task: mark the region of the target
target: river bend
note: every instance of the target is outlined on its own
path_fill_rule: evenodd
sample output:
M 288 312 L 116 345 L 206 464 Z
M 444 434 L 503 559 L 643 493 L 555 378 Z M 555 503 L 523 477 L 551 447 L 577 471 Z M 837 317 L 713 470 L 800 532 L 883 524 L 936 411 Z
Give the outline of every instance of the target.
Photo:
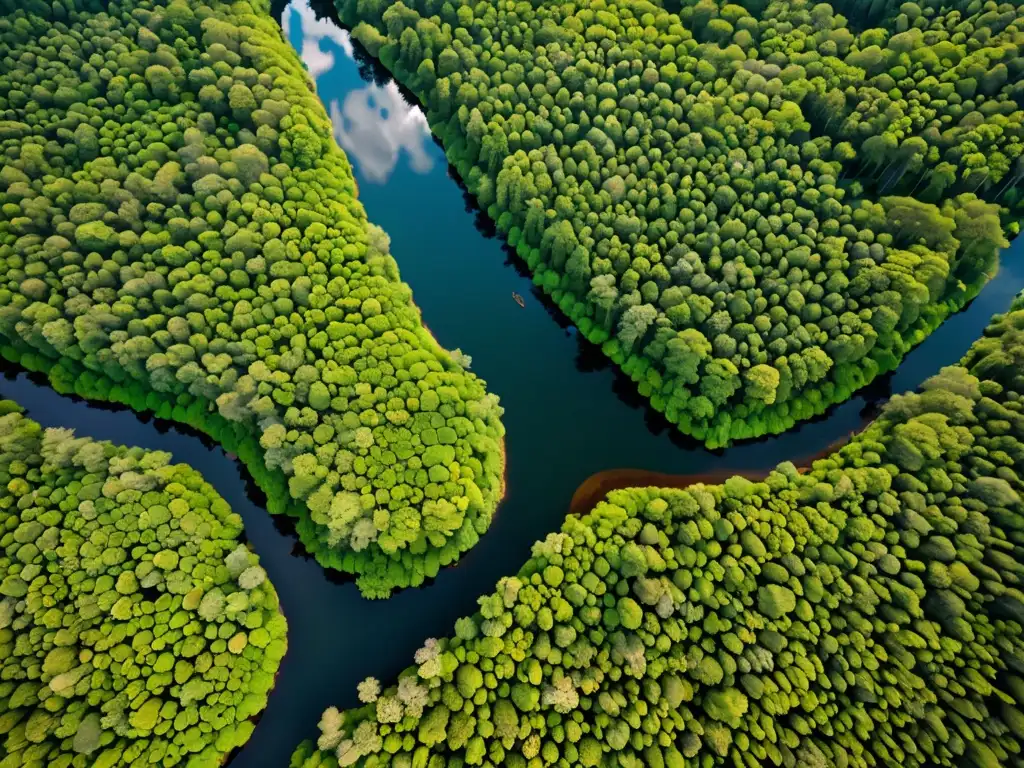
M 683 474 L 766 469 L 781 461 L 813 455 L 854 432 L 890 393 L 910 390 L 945 365 L 955 363 L 982 332 L 992 314 L 1006 309 L 1013 295 L 1024 286 L 1024 237 L 1003 254 L 1001 270 L 967 309 L 951 318 L 906 358 L 898 369 L 820 418 L 780 435 L 714 452 L 681 436 L 636 394 L 634 385 L 573 329 L 541 295 L 454 178 L 421 113 L 382 71 L 356 58 L 347 34 L 328 19 L 320 20 L 303 0 L 282 10 L 282 27 L 311 70 L 341 145 L 351 159 L 369 219 L 390 233 L 393 252 L 429 327 L 441 344 L 471 354 L 473 368 L 501 398 L 507 430 L 507 493 L 487 534 L 462 560 L 424 588 L 403 591 L 383 602 L 362 599 L 352 582 L 327 573 L 303 554 L 286 520 L 272 518 L 241 465 L 206 438 L 178 425 L 137 415 L 124 408 L 94 405 L 54 393 L 42 380 L 4 365 L 0 395 L 17 400 L 41 425 L 71 427 L 80 435 L 167 452 L 197 468 L 244 520 L 246 534 L 279 593 L 289 625 L 289 649 L 267 707 L 250 741 L 230 762 L 231 768 L 283 768 L 298 741 L 314 735 L 321 711 L 329 705 L 354 706 L 356 684 L 369 674 L 387 682 L 407 665 L 426 637 L 449 635 L 456 619 L 474 610 L 476 598 L 527 559 L 531 543 L 558 528 L 576 488 L 597 471 L 628 467 Z M 527 298 L 523 309 L 511 300 L 513 290 Z

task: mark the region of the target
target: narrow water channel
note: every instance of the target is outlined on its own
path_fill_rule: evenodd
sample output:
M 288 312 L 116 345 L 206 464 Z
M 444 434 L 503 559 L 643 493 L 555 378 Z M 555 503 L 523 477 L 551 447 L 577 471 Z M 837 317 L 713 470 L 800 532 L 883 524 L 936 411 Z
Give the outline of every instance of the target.
M 339 582 L 302 554 L 286 527 L 266 514 L 261 496 L 239 465 L 211 442 L 175 425 L 57 395 L 44 384 L 6 366 L 0 396 L 14 398 L 42 425 L 73 427 L 80 435 L 166 451 L 197 468 L 244 519 L 246 534 L 279 592 L 289 624 L 289 649 L 268 706 L 251 740 L 230 762 L 231 768 L 284 767 L 300 739 L 315 735 L 320 712 L 329 705 L 353 706 L 357 682 L 369 675 L 391 681 L 427 637 L 450 634 L 456 618 L 473 611 L 476 601 L 501 575 L 517 571 L 535 540 L 558 528 L 576 488 L 596 471 L 627 467 L 670 473 L 760 469 L 814 454 L 860 427 L 869 413 L 892 392 L 904 391 L 961 357 L 994 312 L 1003 311 L 1024 282 L 1024 239 L 1018 239 L 1002 258 L 1002 269 L 969 308 L 953 317 L 905 359 L 898 371 L 820 419 L 777 437 L 712 453 L 681 437 L 642 401 L 632 385 L 545 303 L 450 175 L 443 153 L 431 138 L 422 115 L 380 71 L 355 59 L 347 35 L 329 20 L 318 20 L 305 2 L 288 5 L 281 18 L 286 34 L 311 69 L 340 141 L 352 161 L 369 218 L 390 233 L 393 252 L 429 327 L 441 344 L 473 356 L 472 367 L 502 399 L 507 430 L 508 489 L 490 530 L 456 568 L 445 569 L 429 587 L 399 593 L 387 601 L 364 601 L 350 582 Z M 527 298 L 523 309 L 511 300 L 513 290 Z

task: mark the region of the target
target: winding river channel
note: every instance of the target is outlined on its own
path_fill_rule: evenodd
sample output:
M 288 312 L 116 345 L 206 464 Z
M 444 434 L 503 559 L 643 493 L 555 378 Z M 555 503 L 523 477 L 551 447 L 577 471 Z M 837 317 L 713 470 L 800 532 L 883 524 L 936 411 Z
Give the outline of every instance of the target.
M 316 735 L 316 724 L 324 707 L 356 704 L 355 685 L 369 674 L 388 682 L 406 665 L 426 637 L 449 635 L 457 617 L 473 612 L 476 599 L 504 574 L 516 572 L 534 541 L 557 529 L 578 486 L 594 473 L 622 467 L 680 474 L 767 469 L 781 461 L 814 455 L 859 428 L 888 394 L 912 389 L 939 369 L 958 360 L 995 312 L 1003 311 L 1024 283 L 1024 237 L 1003 254 L 1001 271 L 966 310 L 953 317 L 907 357 L 898 370 L 818 420 L 782 435 L 713 452 L 685 439 L 645 405 L 631 384 L 544 302 L 450 173 L 443 152 L 432 140 L 421 112 L 407 103 L 398 88 L 370 64 L 356 59 L 346 33 L 327 19 L 319 20 L 303 0 L 282 10 L 283 31 L 310 67 L 340 142 L 352 161 L 369 218 L 390 233 L 393 252 L 429 327 L 441 344 L 472 355 L 472 367 L 502 399 L 507 430 L 507 494 L 489 531 L 457 567 L 446 569 L 427 587 L 402 592 L 385 601 L 364 601 L 352 583 L 335 578 L 305 556 L 286 526 L 265 513 L 262 497 L 240 465 L 208 440 L 168 422 L 141 417 L 123 408 L 100 407 L 57 395 L 38 380 L 5 366 L 0 395 L 15 399 L 42 425 L 73 427 L 80 435 L 165 451 L 197 468 L 245 521 L 246 534 L 278 590 L 289 625 L 289 649 L 268 706 L 250 741 L 230 762 L 231 768 L 284 767 L 300 739 Z M 513 290 L 525 296 L 525 309 L 512 302 Z

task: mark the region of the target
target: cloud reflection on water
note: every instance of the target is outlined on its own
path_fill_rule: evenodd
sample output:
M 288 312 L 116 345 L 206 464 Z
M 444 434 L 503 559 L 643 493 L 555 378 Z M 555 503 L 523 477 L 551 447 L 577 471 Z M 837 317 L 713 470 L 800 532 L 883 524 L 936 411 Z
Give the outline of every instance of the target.
M 425 145 L 429 138 L 429 128 L 425 117 L 419 107 L 412 107 L 405 102 L 393 81 L 384 87 L 372 86 L 348 93 L 339 109 L 337 100 L 331 100 L 330 113 L 336 139 L 348 154 L 355 157 L 361 172 L 369 180 L 383 184 L 395 167 L 402 149 L 408 154 L 410 167 L 418 173 L 426 173 L 433 169 L 434 162 Z
M 291 39 L 291 24 L 298 21 L 301 40 L 301 56 L 317 83 L 317 88 L 328 109 L 336 139 L 365 181 L 384 184 L 395 168 L 404 149 L 411 171 L 427 174 L 434 168 L 434 159 L 429 151 L 430 133 L 426 117 L 418 106 L 407 104 L 393 80 L 383 87 L 371 84 L 348 92 L 343 99 L 330 98 L 332 70 L 335 64 L 335 50 L 339 49 L 351 59 L 354 55 L 348 31 L 338 27 L 329 19 L 317 19 L 307 0 L 293 0 L 282 17 L 285 36 Z
M 353 57 L 353 51 L 348 32 L 341 29 L 329 19 L 318 19 L 309 4 L 309 0 L 293 0 L 282 15 L 282 29 L 286 39 L 291 39 L 291 22 L 297 17 L 299 21 L 299 30 L 302 36 L 301 57 L 315 80 L 334 67 L 335 58 L 332 52 L 323 50 L 320 44 L 322 40 L 327 39 L 343 50 L 348 57 Z

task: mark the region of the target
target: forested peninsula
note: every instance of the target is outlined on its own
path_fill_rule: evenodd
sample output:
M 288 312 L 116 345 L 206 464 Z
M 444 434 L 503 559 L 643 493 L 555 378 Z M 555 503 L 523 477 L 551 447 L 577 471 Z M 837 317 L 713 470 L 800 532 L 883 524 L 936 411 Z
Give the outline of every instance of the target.
M 202 429 L 242 458 L 266 495 L 270 512 L 295 514 L 302 541 L 322 565 L 357 574 L 364 595 L 384 598 L 395 588 L 419 584 L 471 547 L 486 529 L 503 490 L 501 407 L 482 382 L 428 335 L 388 248 L 387 235 L 367 222 L 348 162 L 332 137 L 331 125 L 297 56 L 284 40 L 265 0 L 238 3 L 132 0 L 57 2 L 4 2 L 0 22 L 0 354 L 28 369 L 46 372 L 57 391 L 124 403 Z
M 995 766 L 1016 764 L 1024 744 L 1024 655 L 1024 595 L 1021 590 L 1024 436 L 1024 310 L 997 317 L 959 365 L 946 368 L 915 393 L 895 397 L 870 427 L 803 475 L 785 462 L 760 483 L 734 477 L 721 484 L 678 489 L 639 488 L 616 491 L 585 515 L 568 517 L 561 529 L 535 545 L 530 561 L 479 601 L 479 613 L 457 621 L 453 637 L 428 640 L 395 686 L 369 679 L 359 686 L 360 709 L 324 712 L 319 743 L 305 742 L 294 755 L 293 768 L 347 766 L 621 766 L 639 768 L 698 766 Z
M 254 554 L 240 541 L 242 521 L 193 468 L 169 464 L 170 454 L 121 447 L 74 436 L 68 429 L 44 429 L 21 414 L 15 402 L 0 400 L 0 750 L 0 765 L 24 768 L 107 768 L 186 764 L 191 768 L 219 768 L 229 753 L 246 742 L 253 728 L 251 719 L 263 710 L 286 646 L 286 624 L 276 594 Z
M 904 353 L 973 296 L 993 273 L 1005 234 L 1016 235 L 1024 180 L 1022 105 L 1024 101 L 1024 19 L 1017 4 L 988 2 L 814 2 L 684 0 L 677 14 L 646 0 L 482 3 L 465 0 L 338 0 L 339 13 L 359 41 L 417 95 L 452 164 L 551 298 L 584 334 L 630 375 L 653 406 L 683 431 L 713 447 L 784 430 L 823 411 L 898 364 Z

